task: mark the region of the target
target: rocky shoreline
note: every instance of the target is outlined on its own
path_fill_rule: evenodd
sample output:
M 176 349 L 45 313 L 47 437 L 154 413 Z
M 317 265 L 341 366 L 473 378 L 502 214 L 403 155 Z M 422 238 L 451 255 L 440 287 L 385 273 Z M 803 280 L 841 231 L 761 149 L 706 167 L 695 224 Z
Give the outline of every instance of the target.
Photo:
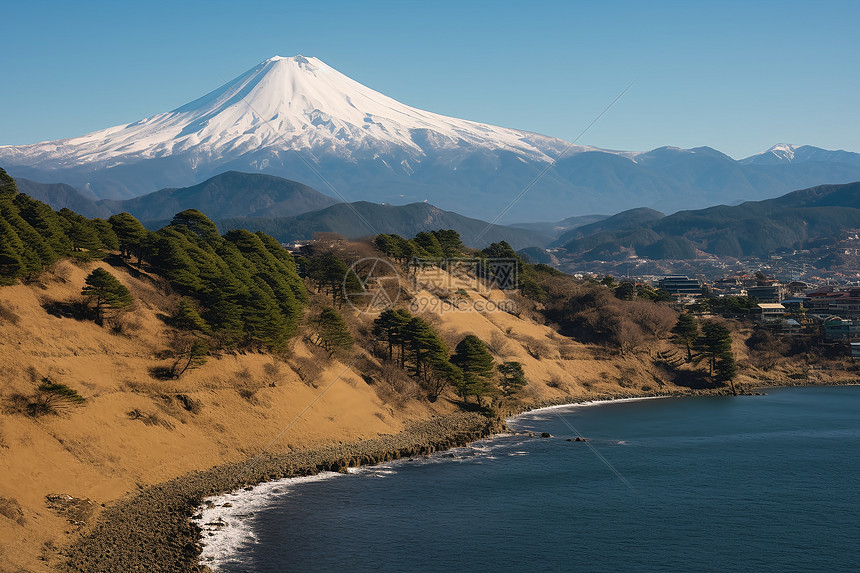
M 205 498 L 284 478 L 309 476 L 325 471 L 344 471 L 349 467 L 377 464 L 406 457 L 421 456 L 465 445 L 507 430 L 503 417 L 491 418 L 475 413 L 458 413 L 409 423 L 403 432 L 357 442 L 275 455 L 263 455 L 244 462 L 216 466 L 206 470 L 193 472 L 151 487 L 117 501 L 101 512 L 96 527 L 64 551 L 67 570 L 85 572 L 208 572 L 209 568 L 199 563 L 201 529 L 190 519 Z M 595 395 L 588 398 L 546 401 L 540 405 L 513 405 L 502 414 L 506 417 L 536 408 L 596 401 L 611 401 L 630 398 L 705 395 L 728 395 L 727 389 L 694 392 L 656 392 L 647 394 L 619 393 Z M 791 383 L 773 381 L 742 388 L 744 394 L 752 394 L 751 390 L 782 386 L 820 385 L 813 383 Z M 832 382 L 823 385 L 842 385 Z
M 199 564 L 200 547 L 200 528 L 190 520 L 204 498 L 278 479 L 311 475 L 324 471 L 343 471 L 349 467 L 377 464 L 406 457 L 426 455 L 439 451 L 462 446 L 505 430 L 504 422 L 499 418 L 492 419 L 475 413 L 459 413 L 409 423 L 403 432 L 347 444 L 276 455 L 263 455 L 244 462 L 217 466 L 204 471 L 197 471 L 145 489 L 138 493 L 120 500 L 103 510 L 95 527 L 65 551 L 66 570 L 86 572 L 204 572 L 210 569 Z

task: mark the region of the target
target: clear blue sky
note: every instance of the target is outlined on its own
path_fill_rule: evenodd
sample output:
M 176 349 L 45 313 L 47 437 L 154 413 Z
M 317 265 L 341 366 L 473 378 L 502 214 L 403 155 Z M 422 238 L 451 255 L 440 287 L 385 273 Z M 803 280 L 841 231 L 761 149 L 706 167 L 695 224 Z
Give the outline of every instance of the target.
M 3 10 L 3 47 L 0 51 L 0 144 L 21 144 L 75 136 L 173 109 L 221 85 L 270 56 L 314 55 L 347 75 L 406 104 L 452 116 L 528 130 L 572 140 L 634 79 L 630 91 L 579 142 L 611 149 L 644 150 L 664 145 L 687 147 L 709 145 L 737 158 L 760 152 L 780 141 L 860 152 L 860 1 L 708 2 L 542 2 L 355 1 L 250 2 L 54 2 L 36 1 L 7 3 Z

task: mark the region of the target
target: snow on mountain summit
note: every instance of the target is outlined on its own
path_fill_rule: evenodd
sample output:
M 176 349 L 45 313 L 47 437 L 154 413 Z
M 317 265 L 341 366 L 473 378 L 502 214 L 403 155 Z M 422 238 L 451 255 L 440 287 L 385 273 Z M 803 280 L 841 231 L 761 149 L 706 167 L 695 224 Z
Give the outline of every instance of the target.
M 858 154 L 841 150 L 828 150 L 808 145 L 798 145 L 779 143 L 763 152 L 741 160 L 740 163 L 744 165 L 755 164 L 766 165 L 809 162 L 814 163 L 847 163 L 860 166 L 860 158 Z
M 210 93 L 179 108 L 132 123 L 94 132 L 81 137 L 16 147 L 0 146 L 0 160 L 9 160 L 18 165 L 59 167 L 88 164 L 101 168 L 148 159 L 184 155 L 194 164 L 239 156 L 264 149 L 274 151 L 293 149 L 357 159 L 396 153 L 420 159 L 429 146 L 435 150 L 450 148 L 507 150 L 531 160 L 549 161 L 568 145 L 555 138 L 448 117 L 410 107 L 354 81 L 316 58 L 300 56 L 272 57 Z

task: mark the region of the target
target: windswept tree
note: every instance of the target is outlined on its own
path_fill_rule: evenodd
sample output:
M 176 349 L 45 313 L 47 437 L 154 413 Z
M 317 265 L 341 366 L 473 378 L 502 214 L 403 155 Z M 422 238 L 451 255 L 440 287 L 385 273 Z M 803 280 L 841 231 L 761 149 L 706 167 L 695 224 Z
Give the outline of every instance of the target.
M 340 314 L 333 307 L 324 307 L 314 322 L 316 333 L 316 343 L 327 351 L 330 355 L 339 350 L 346 350 L 352 347 L 354 340 L 346 324 Z
M 51 379 L 44 377 L 31 398 L 26 402 L 26 412 L 33 417 L 37 417 L 47 414 L 56 414 L 70 407 L 85 404 L 85 398 L 79 394 L 76 390 L 62 383 L 55 383 Z
M 17 277 L 22 275 L 26 272 L 26 268 L 23 256 L 24 249 L 24 245 L 11 225 L 4 219 L 0 216 L 0 285 L 4 282 L 13 282 Z
M 86 297 L 88 302 L 95 305 L 96 322 L 102 325 L 105 308 L 118 309 L 129 306 L 133 301 L 130 291 L 109 272 L 101 268 L 96 268 L 85 280 L 85 285 L 82 289 L 82 295 Z
M 187 298 L 183 298 L 180 302 L 177 311 L 173 317 L 173 324 L 176 328 L 193 332 L 207 332 L 212 331 L 210 327 L 200 315 L 195 305 L 191 299 Z
M 698 341 L 698 345 L 704 357 L 708 358 L 710 375 L 714 381 L 724 384 L 730 383 L 733 394 L 737 393 L 733 382 L 737 369 L 732 348 L 732 340 L 731 333 L 725 325 L 715 321 L 704 321 L 702 325 L 702 335 Z
M 482 405 L 483 397 L 493 389 L 492 378 L 494 374 L 494 364 L 493 359 L 484 342 L 475 335 L 467 335 L 457 346 L 454 354 L 450 360 L 453 364 L 461 369 L 463 377 L 458 389 L 465 402 L 469 395 L 474 395 L 479 405 Z
M 352 295 L 364 291 L 361 283 L 353 270 L 349 268 L 343 260 L 333 253 L 326 253 L 320 256 L 309 259 L 306 263 L 307 276 L 316 284 L 317 291 L 330 295 L 335 306 L 339 307 Z
M 447 360 L 442 361 L 435 361 L 429 364 L 427 368 L 427 375 L 422 380 L 422 386 L 427 392 L 428 398 L 431 402 L 435 402 L 442 393 L 449 387 L 459 387 L 462 383 L 463 377 L 463 373 L 461 369 Z
M 432 326 L 420 317 L 413 317 L 404 329 L 403 333 L 414 364 L 414 374 L 425 382 L 429 378 L 431 366 L 448 360 L 448 350 L 444 342 Z
M 14 179 L 2 168 L 0 168 L 0 195 L 16 195 L 18 191 L 17 185 Z
M 109 217 L 108 221 L 112 227 L 117 238 L 123 257 L 129 258 L 136 254 L 139 263 L 141 259 L 146 242 L 149 237 L 149 232 L 137 219 L 127 212 L 123 212 Z
M 188 370 L 200 367 L 206 362 L 209 352 L 209 345 L 207 341 L 199 338 L 189 341 L 184 350 L 176 360 L 173 366 L 172 370 L 174 378 L 179 378 Z
M 675 341 L 686 346 L 687 353 L 687 362 L 692 361 L 692 347 L 699 336 L 699 327 L 697 319 L 691 314 L 687 313 L 683 313 L 679 315 L 677 322 L 671 331 L 674 336 Z
M 388 348 L 388 360 L 394 360 L 396 348 L 398 351 L 401 367 L 404 363 L 405 359 L 405 344 L 404 331 L 406 326 L 413 317 L 406 309 L 386 309 L 374 320 L 372 334 L 376 339 L 387 344 Z
M 527 381 L 521 363 L 517 361 L 507 361 L 497 366 L 501 376 L 499 384 L 503 395 L 506 397 L 511 397 L 518 393 L 527 383 Z
M 92 221 L 66 208 L 59 210 L 59 214 L 67 223 L 66 233 L 71 241 L 72 251 L 76 252 L 84 250 L 95 250 L 102 247 L 102 243 L 97 229 Z

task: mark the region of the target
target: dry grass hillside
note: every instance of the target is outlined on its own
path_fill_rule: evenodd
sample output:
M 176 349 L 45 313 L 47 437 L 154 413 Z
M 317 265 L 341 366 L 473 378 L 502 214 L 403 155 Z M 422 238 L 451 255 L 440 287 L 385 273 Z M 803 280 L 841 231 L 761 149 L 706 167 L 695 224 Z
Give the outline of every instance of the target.
M 317 350 L 297 339 L 289 360 L 314 356 L 319 365 L 312 380 L 304 381 L 282 358 L 261 354 L 226 354 L 184 374 L 179 380 L 159 380 L 150 374 L 152 367 L 171 364 L 171 333 L 160 318 L 177 302 L 151 283 L 111 267 L 110 271 L 134 293 L 136 306 L 116 319 L 117 328 L 49 314 L 44 308 L 79 300 L 85 277 L 95 265 L 81 267 L 62 261 L 37 284 L 0 287 L 0 413 L 0 570 L 46 570 L 39 558 L 67 541 L 80 526 L 49 507 L 48 495 L 63 494 L 94 501 L 92 510 L 143 485 L 160 482 L 193 470 L 254 456 L 274 440 L 334 378 L 340 380 L 271 447 L 277 451 L 333 441 L 344 441 L 399 431 L 405 418 L 429 415 L 428 409 L 409 403 L 395 410 L 384 403 L 362 378 L 334 359 L 319 363 Z M 45 377 L 73 388 L 86 399 L 83 404 L 65 407 L 57 414 L 32 417 L 19 409 Z M 81 515 L 73 521 L 85 522 L 92 517 Z
M 105 264 L 62 261 L 36 283 L 0 288 L 0 538 L 0 571 L 52 571 L 61 561 L 56 552 L 94 521 L 101 506 L 140 488 L 218 464 L 246 459 L 266 449 L 280 452 L 340 441 L 352 441 L 400 431 L 405 421 L 457 410 L 457 397 L 450 391 L 434 404 L 426 401 L 404 373 L 387 368 L 371 353 L 356 347 L 352 352 L 331 358 L 300 333 L 283 354 L 224 353 L 174 379 L 156 376 L 157 369 L 171 366 L 185 341 L 162 319 L 174 312 L 179 300 L 159 280 Z M 521 361 L 530 384 L 521 391 L 521 403 L 535 406 L 600 396 L 653 394 L 687 390 L 672 385 L 654 357 L 675 350 L 668 341 L 623 356 L 602 346 L 580 344 L 558 334 L 529 309 L 518 296 L 476 287 L 473 281 L 446 276 L 441 290 L 438 269 L 417 275 L 415 283 L 402 281 L 400 303 L 435 326 L 452 349 L 465 334 L 476 334 L 489 346 L 497 361 Z M 98 265 L 110 270 L 134 294 L 134 306 L 110 318 L 103 327 L 75 315 L 86 275 Z M 33 417 L 25 408 L 44 379 L 73 388 L 86 400 L 81 404 L 60 406 L 57 412 Z M 343 314 L 359 341 L 366 340 L 374 315 L 343 308 Z M 516 313 L 498 309 L 512 303 L 521 305 Z

